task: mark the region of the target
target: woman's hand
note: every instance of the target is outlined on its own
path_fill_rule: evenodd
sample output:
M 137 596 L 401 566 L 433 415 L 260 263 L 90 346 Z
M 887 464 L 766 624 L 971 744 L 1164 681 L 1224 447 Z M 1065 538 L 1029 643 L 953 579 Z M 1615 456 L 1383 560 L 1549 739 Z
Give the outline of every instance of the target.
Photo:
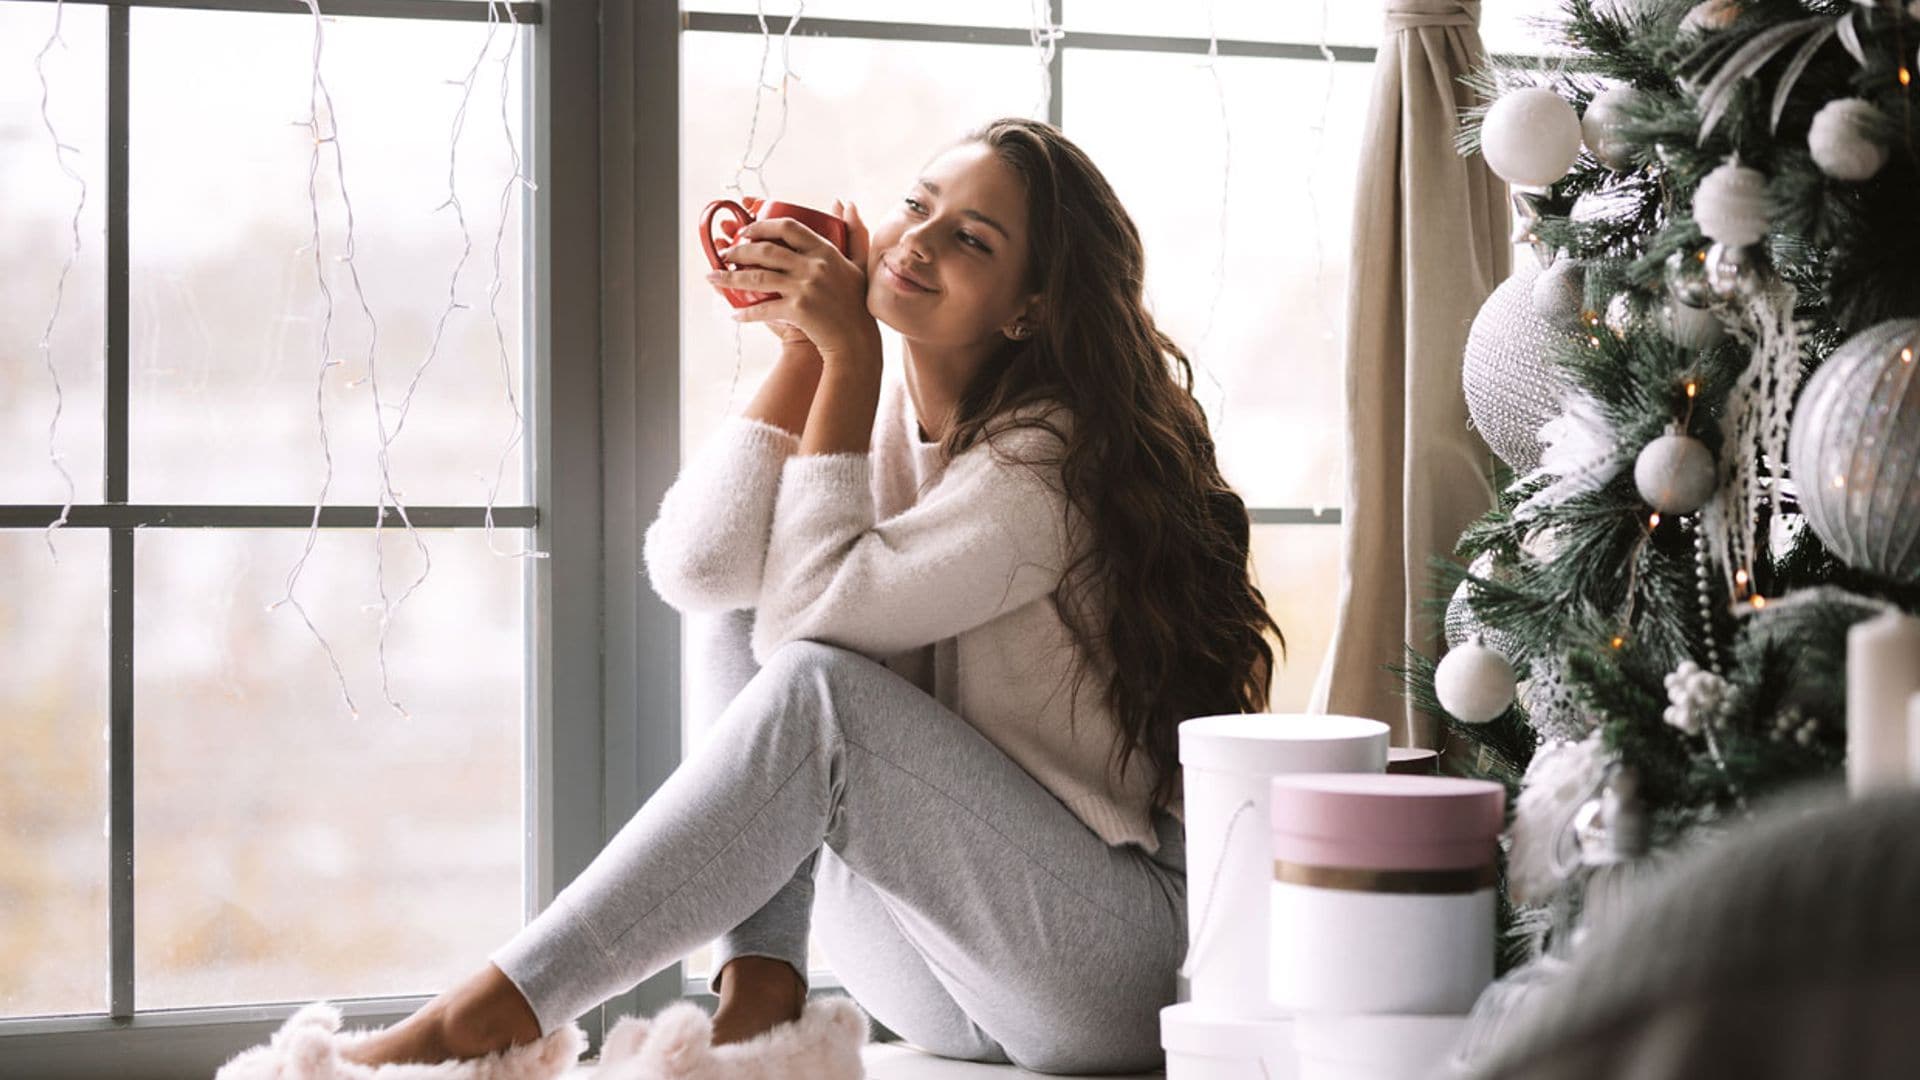
M 853 204 L 845 204 L 850 253 L 845 255 L 818 233 L 794 218 L 772 218 L 753 221 L 735 233 L 734 244 L 720 253 L 729 261 L 755 263 L 755 269 L 715 270 L 707 276 L 714 285 L 778 293 L 775 298 L 735 311 L 734 320 L 771 323 L 784 340 L 791 340 L 778 324 L 785 324 L 813 343 L 825 360 L 856 355 L 879 359 L 878 325 L 867 308 L 867 274 L 868 232 Z M 843 203 L 835 199 L 836 216 L 842 215 Z

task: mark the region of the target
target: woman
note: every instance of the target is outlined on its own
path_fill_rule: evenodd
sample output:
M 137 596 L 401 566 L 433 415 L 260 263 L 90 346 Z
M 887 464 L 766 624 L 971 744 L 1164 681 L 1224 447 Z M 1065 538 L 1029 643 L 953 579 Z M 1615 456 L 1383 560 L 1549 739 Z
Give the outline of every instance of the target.
M 1187 939 L 1177 724 L 1189 716 L 1265 709 L 1278 630 L 1248 575 L 1249 516 L 1220 476 L 1186 357 L 1145 313 L 1139 233 L 1097 168 L 1054 126 L 1006 117 L 974 130 L 936 156 L 871 236 L 852 206 L 850 258 L 797 220 L 765 218 L 742 229 L 715 284 L 780 294 L 734 317 L 768 324 L 783 340 L 781 356 L 744 413 L 729 417 L 666 494 L 643 549 L 654 588 L 683 613 L 717 613 L 752 672 L 694 751 L 576 880 L 473 976 L 358 1050 L 365 1063 L 465 1058 L 533 1041 L 717 937 L 715 1042 L 740 1041 L 797 1018 L 805 1000 L 808 933 L 819 934 L 854 1001 L 903 1038 L 935 1053 L 1059 1073 L 1158 1068 L 1158 1009 L 1173 1002 Z M 879 322 L 903 335 L 904 380 L 883 376 Z

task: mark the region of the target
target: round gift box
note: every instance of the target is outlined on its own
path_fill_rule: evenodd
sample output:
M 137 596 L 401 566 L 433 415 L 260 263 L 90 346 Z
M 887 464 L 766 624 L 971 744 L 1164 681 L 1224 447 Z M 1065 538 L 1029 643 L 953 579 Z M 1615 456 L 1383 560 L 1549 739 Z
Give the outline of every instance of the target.
M 1294 1029 L 1298 1080 L 1409 1080 L 1450 1075 L 1451 1061 L 1469 1020 L 1467 1015 L 1350 1015 L 1304 1015 L 1296 1019 Z
M 1285 1015 L 1268 998 L 1268 921 L 1271 857 L 1269 829 L 1269 782 L 1279 774 L 1383 771 L 1388 757 L 1389 728 L 1381 722 L 1351 716 L 1254 713 L 1213 715 L 1185 720 L 1178 726 L 1187 860 L 1189 941 L 1193 951 L 1188 998 L 1214 1016 L 1256 1018 Z
M 1197 1003 L 1188 1001 L 1166 1006 L 1161 1011 L 1161 1044 L 1166 1053 L 1166 1080 L 1291 1080 L 1297 1075 L 1294 1020 L 1288 1017 L 1253 1019 L 1229 1017 L 1213 1013 Z
M 1505 788 L 1494 782 L 1441 776 L 1329 774 L 1275 777 L 1270 783 L 1273 868 L 1270 892 L 1270 996 L 1277 1006 L 1295 1013 L 1452 1015 L 1466 1013 L 1493 976 L 1497 839 L 1504 823 Z

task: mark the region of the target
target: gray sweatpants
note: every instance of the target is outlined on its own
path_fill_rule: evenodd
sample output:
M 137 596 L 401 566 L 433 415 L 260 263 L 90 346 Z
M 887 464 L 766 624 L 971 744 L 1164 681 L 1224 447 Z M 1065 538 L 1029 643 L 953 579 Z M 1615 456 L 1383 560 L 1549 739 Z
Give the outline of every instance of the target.
M 1186 947 L 1184 832 L 1178 818 L 1156 811 L 1159 852 L 1107 844 L 972 725 L 895 672 L 861 654 L 807 639 L 783 646 L 761 670 L 742 660 L 750 610 L 722 616 L 709 670 L 729 668 L 745 678 L 693 751 L 585 869 L 540 914 L 489 956 L 530 1001 L 544 1035 L 716 939 L 715 969 L 743 953 L 783 959 L 805 976 L 810 929 L 829 952 L 834 972 L 857 1004 L 904 1039 L 935 1054 L 1054 1073 L 1143 1071 L 1162 1067 L 1158 1010 L 1176 1000 L 1176 973 Z

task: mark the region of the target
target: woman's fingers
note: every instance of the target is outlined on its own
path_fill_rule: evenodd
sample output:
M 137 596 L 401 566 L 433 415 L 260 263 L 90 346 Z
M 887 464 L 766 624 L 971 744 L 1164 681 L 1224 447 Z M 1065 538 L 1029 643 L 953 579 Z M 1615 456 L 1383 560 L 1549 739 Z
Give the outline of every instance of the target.
M 737 241 L 731 246 L 718 251 L 723 261 L 785 271 L 797 269 L 801 257 L 790 249 L 779 244 L 769 242 Z

